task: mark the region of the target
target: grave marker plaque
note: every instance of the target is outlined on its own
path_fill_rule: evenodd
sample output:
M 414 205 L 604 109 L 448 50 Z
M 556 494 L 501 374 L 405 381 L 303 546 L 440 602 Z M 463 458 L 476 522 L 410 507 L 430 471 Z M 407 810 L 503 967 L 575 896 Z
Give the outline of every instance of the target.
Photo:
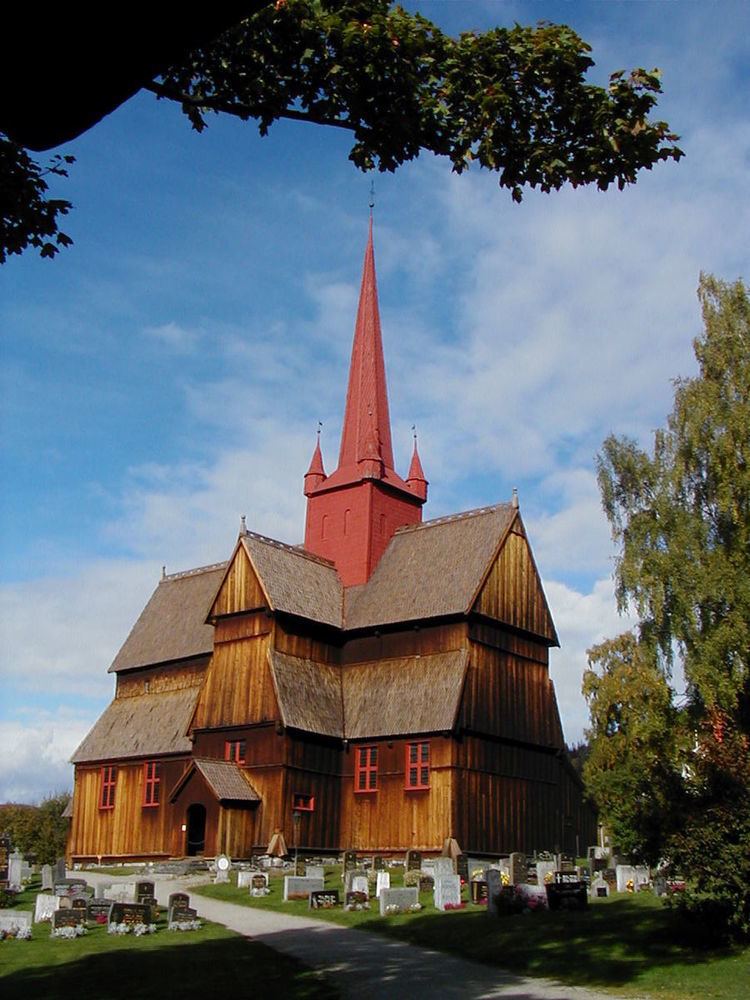
M 140 923 L 149 924 L 153 922 L 151 908 L 145 904 L 122 902 L 114 902 L 110 908 L 109 921 L 111 923 L 133 925 Z
M 421 874 L 419 881 L 419 891 L 422 892 L 433 891 L 435 882 L 433 875 Z
M 304 873 L 306 877 L 323 878 L 324 880 L 325 874 L 324 865 L 311 865 L 309 864 L 305 866 L 305 871 Z
M 305 896 L 309 896 L 310 892 L 324 890 L 324 879 L 309 878 L 302 876 L 285 876 L 284 880 L 283 901 L 289 901 L 290 897 Z
M 345 903 L 347 906 L 352 905 L 360 905 L 368 903 L 369 899 L 366 893 L 351 891 L 353 892 L 347 892 L 345 896 Z
M 376 897 L 379 897 L 382 890 L 390 888 L 390 872 L 378 871 L 376 878 Z
M 509 861 L 510 865 L 510 881 L 512 885 L 525 884 L 527 880 L 527 872 L 526 857 L 524 853 L 519 852 L 515 852 L 510 855 Z
M 446 905 L 458 906 L 461 902 L 461 885 L 459 876 L 455 875 L 444 875 L 436 878 L 435 882 L 434 897 L 434 904 L 437 909 L 445 911 Z
M 52 919 L 52 915 L 57 908 L 58 899 L 54 894 L 40 893 L 36 895 L 35 906 L 34 922 L 49 921 Z
M 348 871 L 358 868 L 357 851 L 345 851 L 343 858 L 343 873 L 345 876 Z
M 576 873 L 561 872 L 557 871 L 553 882 L 546 886 L 548 906 L 550 910 L 582 910 L 588 907 L 588 896 L 585 883 L 579 879 Z
M 502 882 L 501 873 L 498 869 L 488 868 L 485 873 L 487 892 L 487 910 L 489 916 L 496 917 L 499 913 L 499 897 L 502 887 Z
M 422 853 L 416 850 L 407 850 L 405 858 L 405 871 L 420 870 L 422 866 Z
M 375 855 L 373 859 L 373 868 L 376 872 L 385 870 L 385 861 L 383 856 L 379 855 Z
M 48 864 L 42 865 L 41 878 L 41 891 L 45 892 L 53 889 L 54 885 L 52 866 Z
M 29 911 L 22 911 L 11 909 L 0 909 L 0 930 L 6 930 L 30 928 L 32 923 L 32 913 Z
M 56 909 L 52 915 L 52 925 L 53 929 L 70 926 L 74 927 L 84 925 L 86 921 L 86 910 L 82 908 L 71 908 Z
M 142 896 L 154 896 L 155 883 L 150 880 L 140 880 L 135 883 L 135 888 L 134 893 L 136 902 L 142 902 Z
M 20 888 L 22 880 L 22 870 L 24 859 L 23 853 L 15 851 L 9 855 L 8 864 L 9 871 L 8 874 L 8 881 L 11 886 L 16 886 Z
M 87 919 L 91 921 L 102 922 L 108 922 L 110 910 L 115 901 L 103 898 L 96 898 L 88 901 L 87 908 Z
M 57 858 L 54 868 L 53 877 L 55 882 L 59 882 L 65 879 L 66 875 L 66 866 L 64 858 Z
M 469 879 L 468 860 L 468 856 L 464 854 L 459 854 L 456 859 L 456 872 L 464 883 L 468 883 Z
M 382 889 L 379 900 L 380 904 L 379 912 L 381 916 L 386 916 L 386 909 L 390 906 L 398 906 L 403 910 L 409 909 L 409 907 L 418 903 L 418 892 L 417 888 L 406 887 L 404 888 L 398 888 Z

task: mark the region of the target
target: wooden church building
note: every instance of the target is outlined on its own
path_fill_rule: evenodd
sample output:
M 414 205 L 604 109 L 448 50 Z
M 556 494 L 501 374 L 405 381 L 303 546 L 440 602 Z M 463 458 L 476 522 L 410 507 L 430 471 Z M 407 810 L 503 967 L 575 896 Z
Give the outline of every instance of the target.
M 307 510 L 304 545 L 288 545 L 243 529 L 228 562 L 163 577 L 110 668 L 117 680 L 114 699 L 74 754 L 75 783 L 69 859 L 145 859 L 225 853 L 237 858 L 264 852 L 275 832 L 282 832 L 288 847 L 319 853 L 351 849 L 363 852 L 439 851 L 450 836 L 467 852 L 488 855 L 537 850 L 576 851 L 595 837 L 595 821 L 566 753 L 547 654 L 559 642 L 516 500 L 423 522 L 428 486 L 416 447 L 405 480 L 394 469 L 371 228 L 360 292 L 338 466 L 326 475 L 318 440 L 304 483 Z

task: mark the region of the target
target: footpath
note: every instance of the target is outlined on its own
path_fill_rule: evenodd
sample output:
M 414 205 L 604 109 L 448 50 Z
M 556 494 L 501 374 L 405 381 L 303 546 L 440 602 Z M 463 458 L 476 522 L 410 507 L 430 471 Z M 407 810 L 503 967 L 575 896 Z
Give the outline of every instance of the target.
M 196 879 L 178 879 L 156 875 L 154 879 L 156 896 L 160 905 L 166 906 L 170 892 L 187 891 L 200 917 L 215 922 L 298 960 L 324 974 L 345 1000 L 460 1000 L 613 1000 L 613 995 L 559 984 L 550 981 L 520 977 L 502 970 L 353 928 L 342 927 L 325 921 L 237 905 L 200 896 L 193 891 L 199 883 Z M 86 872 L 87 881 L 132 881 L 132 877 L 119 879 Z

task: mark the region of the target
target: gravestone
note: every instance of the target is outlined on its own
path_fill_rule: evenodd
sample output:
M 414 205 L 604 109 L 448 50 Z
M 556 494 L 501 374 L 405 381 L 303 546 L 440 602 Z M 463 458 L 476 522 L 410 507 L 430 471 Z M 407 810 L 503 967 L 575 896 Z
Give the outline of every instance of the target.
M 365 869 L 358 868 L 356 869 L 351 869 L 346 872 L 344 878 L 344 892 L 353 891 L 352 883 L 355 877 L 366 877 Z
M 527 880 L 527 875 L 526 854 L 519 852 L 515 852 L 510 855 L 509 861 L 510 863 L 510 882 L 512 885 L 525 884 Z
M 91 921 L 100 922 L 108 922 L 110 909 L 115 901 L 113 900 L 99 897 L 88 901 L 87 908 L 87 919 Z
M 574 873 L 562 872 L 557 871 L 555 875 L 554 882 L 546 885 L 547 902 L 550 910 L 582 910 L 588 907 L 588 896 L 585 883 Z
M 420 870 L 422 866 L 422 853 L 416 850 L 407 850 L 405 857 L 405 871 Z
M 391 888 L 382 890 L 379 899 L 379 911 L 381 916 L 385 916 L 387 907 L 392 906 L 397 906 L 406 911 L 409 907 L 418 903 L 418 891 L 416 887 L 405 887 L 403 888 Z
M 381 871 L 385 869 L 385 861 L 382 855 L 375 855 L 373 859 L 373 868 L 376 872 Z
M 58 898 L 53 894 L 39 892 L 36 897 L 35 904 L 34 923 L 52 920 L 52 915 L 58 907 Z
M 250 886 L 253 875 L 253 873 L 249 871 L 239 871 L 237 877 L 237 888 L 247 888 Z
M 430 892 L 434 890 L 435 878 L 429 874 L 421 873 L 419 881 L 419 892 Z
M 437 909 L 444 910 L 447 904 L 452 905 L 459 905 L 461 902 L 461 883 L 458 875 L 441 875 L 436 877 L 435 881 L 434 896 L 434 904 Z
M 2 835 L 0 838 L 0 885 L 9 881 L 9 860 L 11 849 L 11 841 L 9 835 Z
M 8 882 L 11 887 L 21 887 L 22 877 L 22 869 L 24 858 L 20 852 L 14 851 L 9 856 L 9 867 Z
M 0 909 L 0 931 L 20 930 L 31 927 L 32 923 L 32 913 L 28 911 L 9 909 Z
M 66 875 L 66 866 L 64 858 L 58 858 L 54 867 L 53 877 L 55 882 L 59 882 L 65 879 Z
M 64 895 L 59 897 L 58 898 L 58 909 L 72 909 L 72 898 L 68 895 Z
M 171 893 L 168 900 L 168 923 L 179 922 L 184 922 L 196 919 L 197 913 L 195 909 L 190 907 L 190 898 L 187 893 L 179 892 Z
M 635 891 L 641 891 L 649 885 L 650 881 L 650 869 L 645 866 L 635 866 Z
M 82 893 L 78 893 L 70 897 L 70 907 L 76 909 L 86 909 L 89 899 L 88 895 Z
M 498 869 L 490 868 L 485 871 L 485 875 L 487 890 L 487 911 L 489 916 L 497 917 L 499 913 L 499 896 L 502 889 L 502 880 L 501 873 Z
M 52 865 L 46 864 L 42 866 L 41 877 L 41 891 L 45 892 L 49 890 L 53 890 L 54 885 Z
M 342 878 L 345 880 L 346 873 L 352 870 L 358 868 L 358 864 L 357 853 L 354 851 L 345 851 L 343 857 Z
M 82 908 L 74 908 L 62 908 L 55 910 L 52 916 L 52 926 L 53 930 L 62 927 L 75 927 L 85 925 L 86 921 L 86 910 Z
M 309 898 L 309 907 L 312 909 L 327 909 L 336 907 L 340 904 L 338 888 L 325 890 L 311 891 Z
M 592 879 L 589 893 L 592 898 L 607 898 L 610 894 L 610 888 L 607 882 L 599 875 Z
M 250 885 L 250 895 L 257 897 L 268 895 L 268 876 L 264 873 L 255 873 L 252 878 Z
M 376 890 L 376 897 L 379 898 L 382 890 L 390 888 L 390 873 L 385 871 L 377 871 Z
M 223 854 L 216 857 L 215 862 L 216 872 L 214 880 L 215 884 L 228 883 L 229 881 L 229 873 L 232 867 L 231 861 L 229 857 Z
M 468 884 L 470 885 L 471 899 L 472 903 L 477 904 L 482 904 L 488 902 L 488 884 L 486 880 L 473 880 Z
M 324 879 L 325 875 L 324 865 L 311 865 L 309 864 L 305 866 L 305 876 L 307 877 Z
M 542 886 L 546 884 L 547 880 L 546 876 L 550 875 L 550 882 L 554 873 L 557 869 L 554 861 L 537 861 L 536 865 L 537 885 Z
M 111 923 L 133 925 L 140 923 L 149 924 L 153 922 L 152 915 L 152 911 L 150 906 L 143 904 L 127 902 L 115 902 L 111 904 L 108 922 Z
M 617 879 L 616 870 L 612 868 L 605 868 L 601 873 L 603 878 L 608 884 L 610 888 L 610 892 L 615 892 L 617 885 Z
M 453 860 L 449 857 L 439 856 L 429 860 L 432 869 L 432 873 L 435 878 L 445 875 L 455 875 Z M 426 865 L 429 862 L 425 861 L 422 866 L 423 870 L 427 871 Z
M 351 880 L 351 886 L 350 891 L 359 892 L 364 892 L 369 894 L 369 883 L 366 875 L 355 875 Z
M 95 899 L 106 899 L 112 887 L 112 882 L 98 882 L 95 887 Z
M 464 854 L 459 854 L 456 859 L 456 872 L 464 883 L 468 883 L 469 877 L 468 856 Z
M 151 880 L 140 880 L 135 883 L 135 889 L 134 893 L 136 902 L 141 902 L 143 896 L 154 896 L 155 883 Z
M 317 891 L 322 891 L 324 888 L 324 880 L 316 878 L 308 878 L 304 876 L 284 876 L 283 900 L 288 902 L 290 897 L 294 897 L 303 895 L 308 897 L 310 892 Z
M 652 885 L 653 891 L 657 897 L 664 897 L 667 893 L 667 881 L 665 877 L 661 875 L 657 875 L 653 879 Z

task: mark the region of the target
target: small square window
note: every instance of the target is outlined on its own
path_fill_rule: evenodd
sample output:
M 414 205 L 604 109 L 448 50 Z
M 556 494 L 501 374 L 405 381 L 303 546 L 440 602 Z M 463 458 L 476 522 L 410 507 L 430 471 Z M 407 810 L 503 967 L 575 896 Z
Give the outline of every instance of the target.
M 309 812 L 314 811 L 315 803 L 314 796 L 309 794 L 295 793 L 292 798 L 292 807 L 294 811 Z

